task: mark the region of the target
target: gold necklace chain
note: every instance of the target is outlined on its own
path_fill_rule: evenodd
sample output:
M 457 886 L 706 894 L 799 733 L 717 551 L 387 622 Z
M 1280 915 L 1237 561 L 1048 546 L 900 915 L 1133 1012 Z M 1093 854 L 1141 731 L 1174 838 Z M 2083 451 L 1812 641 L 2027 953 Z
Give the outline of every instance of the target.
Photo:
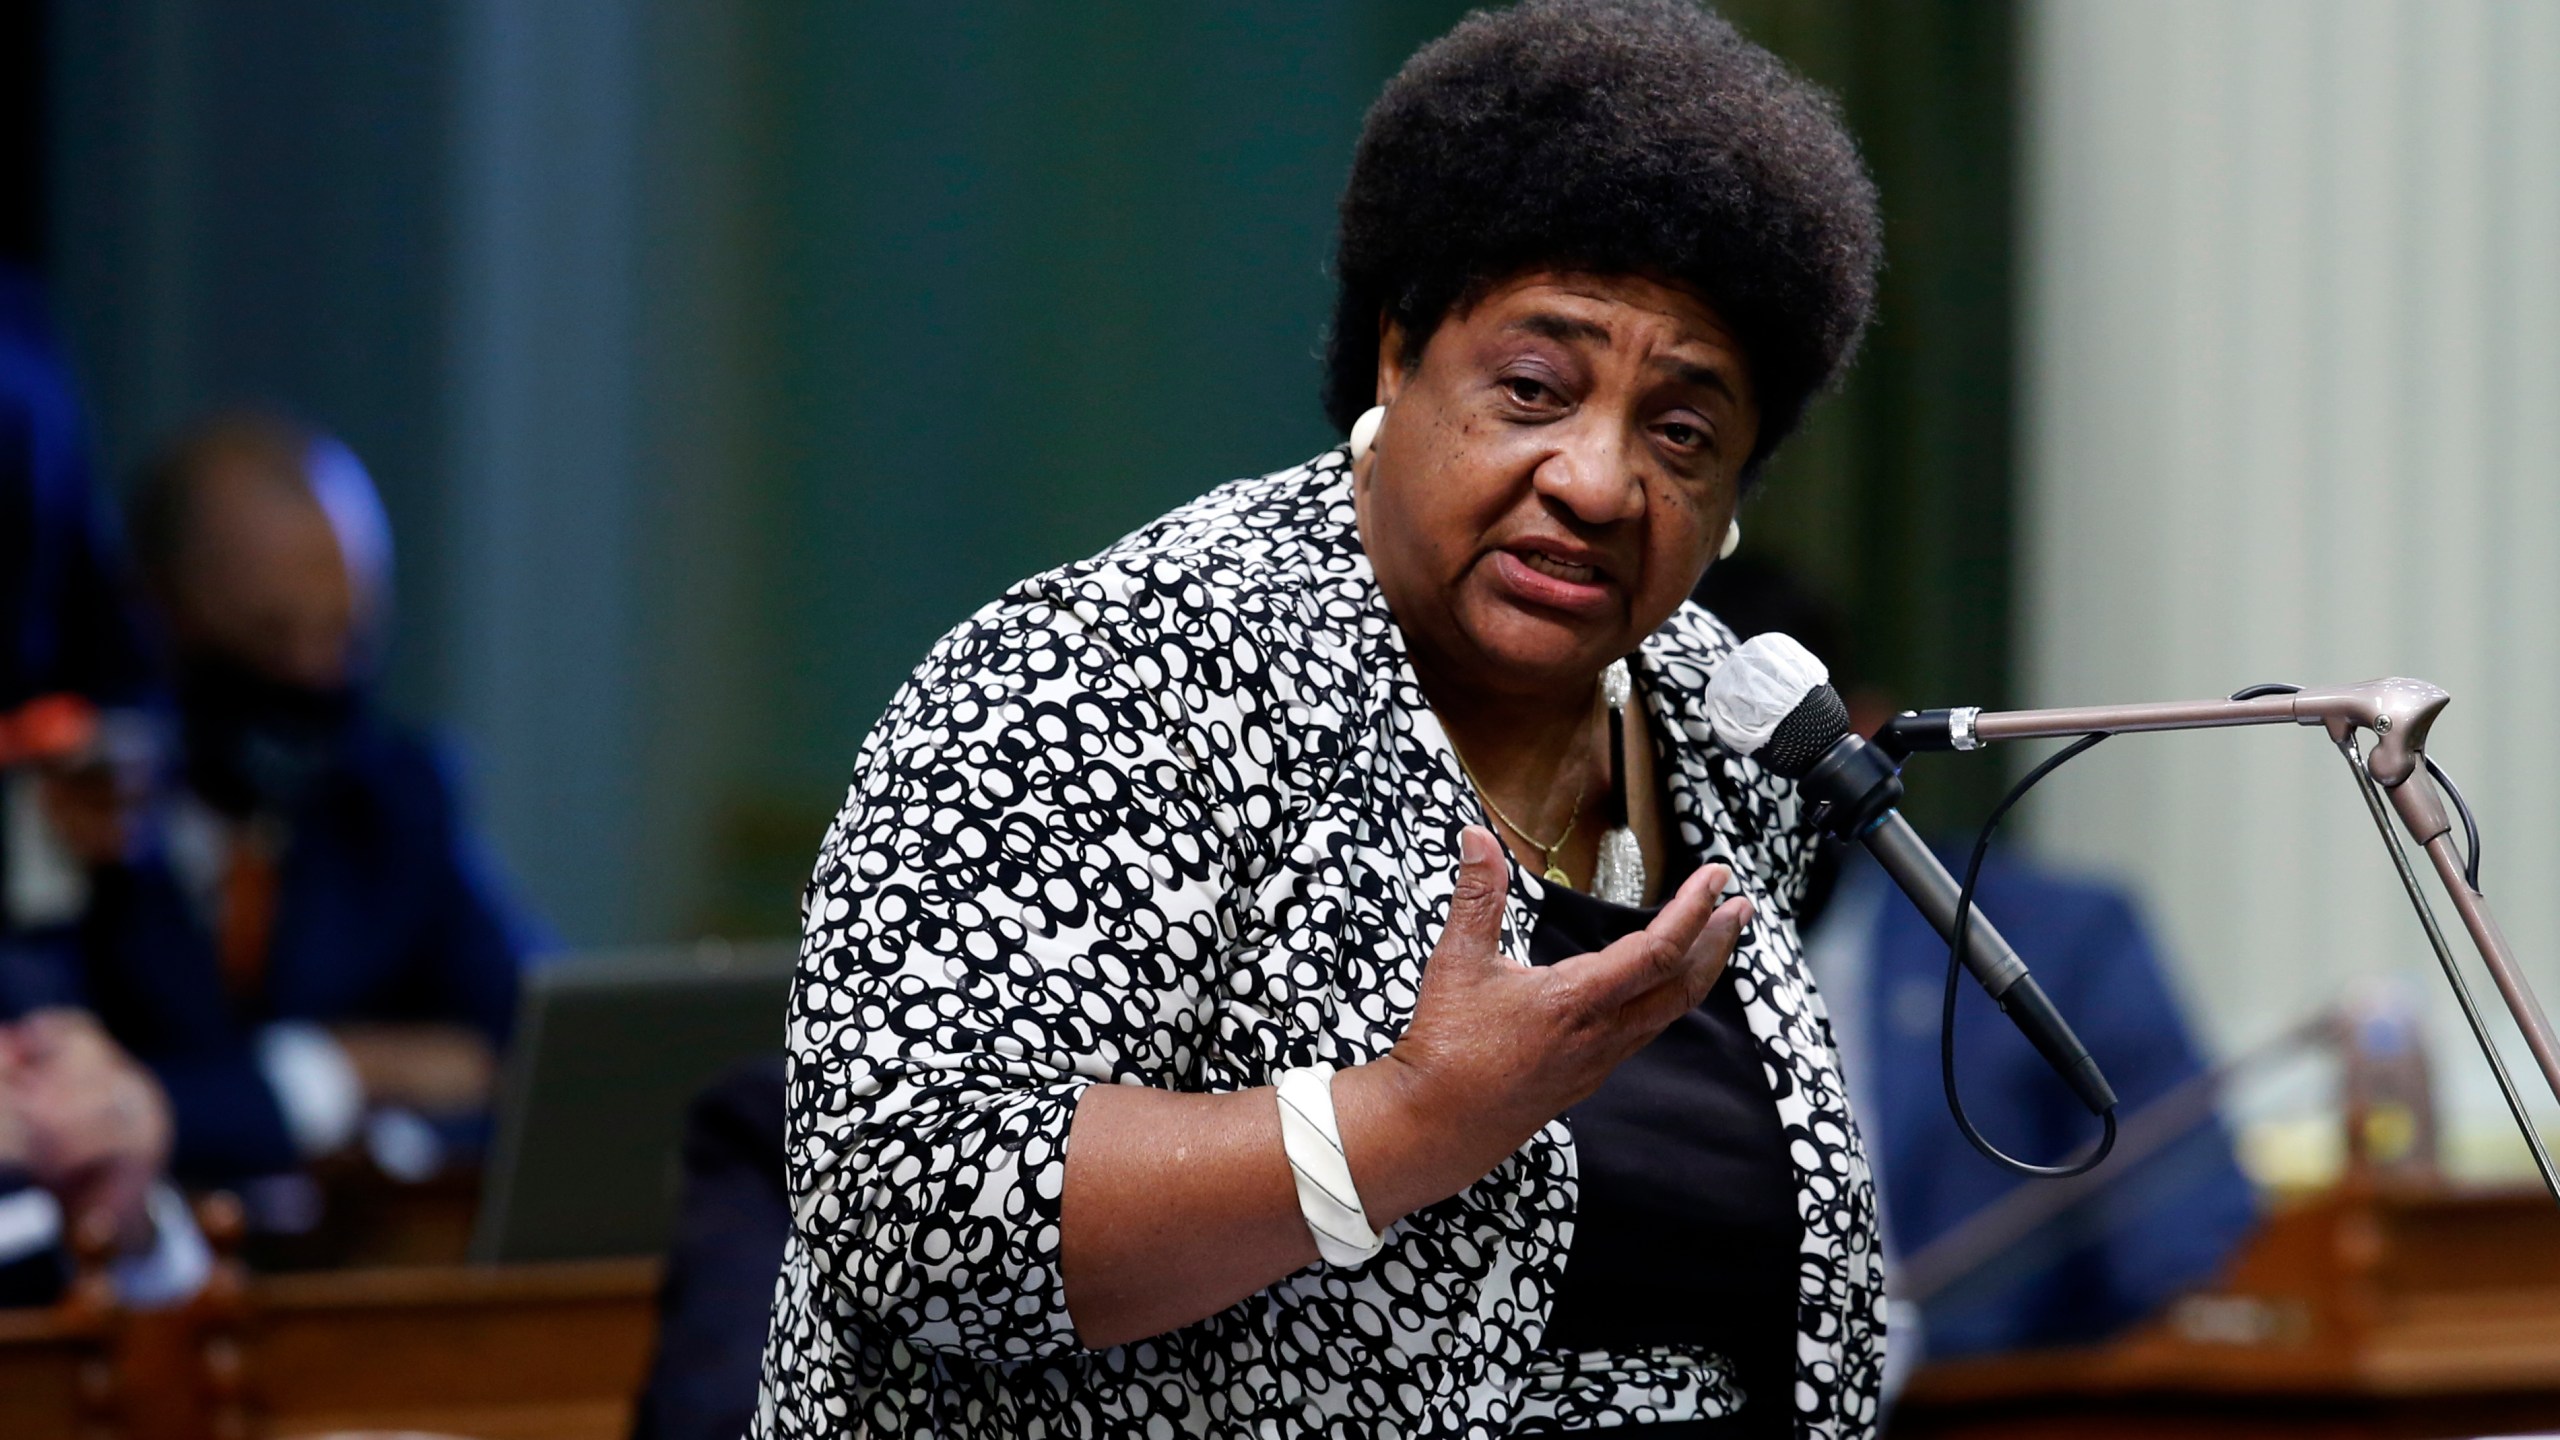
M 1566 825 L 1553 842 L 1543 843 L 1500 808 L 1452 740 L 1451 748 L 1467 778 L 1477 791 L 1480 799 L 1493 816 L 1530 846 L 1541 851 L 1542 878 L 1550 883 L 1571 886 L 1570 876 L 1553 860 L 1554 852 L 1566 843 L 1578 823 L 1579 813 L 1589 795 L 1587 784 L 1578 794 Z
M 1480 798 L 1494 816 L 1530 845 L 1545 854 L 1563 846 L 1578 822 L 1579 811 L 1588 795 L 1587 786 L 1578 796 L 1565 828 L 1553 842 L 1540 842 L 1528 830 L 1499 807 L 1492 797 L 1489 790 L 1476 775 L 1453 743 L 1452 750 L 1459 760 L 1462 771 L 1478 791 Z
M 1571 876 L 1554 860 L 1554 852 L 1568 842 L 1579 821 L 1580 812 L 1589 798 L 1590 790 L 1588 779 L 1578 793 L 1564 828 L 1552 842 L 1543 843 L 1498 806 L 1488 788 L 1475 773 L 1457 746 L 1454 736 L 1449 736 L 1450 747 L 1468 781 L 1475 788 L 1482 803 L 1493 817 L 1530 847 L 1539 851 L 1542 864 L 1542 877 L 1546 882 L 1572 888 Z M 1606 699 L 1594 692 L 1605 709 Z

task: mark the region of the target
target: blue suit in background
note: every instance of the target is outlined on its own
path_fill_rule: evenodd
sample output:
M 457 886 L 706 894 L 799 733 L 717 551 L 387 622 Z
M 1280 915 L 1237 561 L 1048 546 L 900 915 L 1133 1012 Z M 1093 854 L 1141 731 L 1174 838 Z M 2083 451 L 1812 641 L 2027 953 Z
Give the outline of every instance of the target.
M 303 1162 L 256 1058 L 257 1030 L 270 1022 L 432 1021 L 469 1025 L 501 1048 L 511 1028 L 520 966 L 529 944 L 527 929 L 498 892 L 459 817 L 452 782 L 435 752 L 419 737 L 373 717 L 358 730 L 337 764 L 291 815 L 264 983 L 246 1000 L 227 990 L 210 926 L 165 854 L 98 871 L 83 943 L 89 1000 L 113 1034 L 161 1077 L 177 1116 L 175 1171 L 190 1181 L 221 1182 L 296 1169 Z
M 2218 1119 L 2116 1175 L 2114 1183 L 1925 1303 L 1926 1352 L 1930 1358 L 2095 1341 L 2147 1318 L 2177 1293 L 2211 1279 L 2256 1223 L 2254 1195 Z M 2014 1177 L 1974 1152 L 1949 1116 L 1940 1083 L 1939 1034 L 1947 944 L 1862 855 L 1852 861 L 1823 924 L 1864 922 L 1864 974 L 1851 1027 L 1866 1033 L 1842 1036 L 1852 1084 L 1872 1117 L 1864 1125 L 1894 1245 L 1907 1258 L 2018 1185 L 2046 1183 Z M 2124 893 L 1994 854 L 1985 864 L 1977 901 L 2028 964 L 2103 1067 L 2129 1116 L 2204 1069 L 2160 962 Z M 1968 1115 L 1988 1139 L 2017 1158 L 2048 1164 L 2081 1152 L 2097 1134 L 2097 1123 L 1969 977 L 1959 981 L 1957 1072 Z M 1965 856 L 1941 855 L 1958 876 Z

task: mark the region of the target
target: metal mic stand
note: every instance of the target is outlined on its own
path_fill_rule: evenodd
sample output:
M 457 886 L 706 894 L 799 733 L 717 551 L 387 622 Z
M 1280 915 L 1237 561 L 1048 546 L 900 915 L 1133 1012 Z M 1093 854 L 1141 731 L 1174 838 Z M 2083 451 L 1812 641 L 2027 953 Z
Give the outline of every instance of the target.
M 2426 735 L 2451 696 L 2430 682 L 2388 678 L 2340 687 L 2296 690 L 2262 687 L 2229 699 L 1999 712 L 1968 708 L 1904 713 L 1886 724 L 1875 740 L 1898 759 L 1919 750 L 1973 751 L 1996 741 L 2287 723 L 2322 727 L 2343 754 L 2437 958 L 2551 1195 L 2560 1202 L 2560 1173 L 2534 1125 L 2385 810 L 2396 812 L 2411 839 L 2425 851 L 2556 1099 L 2560 1101 L 2560 1041 L 2515 960 L 2511 949 L 2451 838 L 2452 820 L 2424 752 Z

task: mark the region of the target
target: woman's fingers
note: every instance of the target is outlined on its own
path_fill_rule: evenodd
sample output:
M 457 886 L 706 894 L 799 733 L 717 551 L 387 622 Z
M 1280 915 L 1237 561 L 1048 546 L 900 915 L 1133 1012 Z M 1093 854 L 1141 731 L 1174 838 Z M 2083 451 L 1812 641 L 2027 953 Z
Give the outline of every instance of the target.
M 1754 902 L 1746 896 L 1737 896 L 1719 903 L 1693 942 L 1684 992 L 1677 1009 L 1663 1019 L 1666 1025 L 1673 1016 L 1703 1002 L 1718 981 L 1755 910 Z
M 1688 878 L 1646 929 L 1599 950 L 1535 970 L 1503 960 L 1499 945 L 1509 878 L 1504 848 L 1488 829 L 1468 825 L 1460 836 L 1460 865 L 1448 920 L 1426 974 L 1414 1018 L 1394 1052 L 1422 1082 L 1458 1098 L 1452 1107 L 1460 1112 L 1511 1113 L 1486 1101 L 1507 1086 L 1526 1082 L 1533 1128 L 1585 1092 L 1600 1073 L 1705 998 L 1753 911 L 1747 898 L 1720 899 L 1732 876 L 1727 865 L 1705 866 Z
M 1680 1016 L 1703 1002 L 1720 978 L 1752 910 L 1752 901 L 1736 896 L 1718 905 L 1682 956 L 1679 965 L 1659 984 L 1623 998 L 1616 1013 L 1617 1021 L 1641 1043 L 1647 1042 Z
M 1710 865 L 1693 872 L 1643 932 L 1665 943 L 1675 955 L 1685 956 L 1717 905 L 1719 896 L 1730 881 L 1730 870 L 1724 865 Z
M 1586 991 L 1595 1009 L 1606 1011 L 1678 978 L 1688 965 L 1690 953 L 1731 874 L 1726 866 L 1710 865 L 1693 872 L 1645 930 L 1625 937 L 1599 951 L 1564 961 L 1554 968 Z
M 1657 1027 L 1699 1002 L 1713 986 L 1752 911 L 1751 901 L 1742 897 L 1717 901 L 1730 876 L 1725 866 L 1709 866 L 1692 875 L 1646 930 L 1622 939 L 1600 951 L 1564 962 L 1555 968 L 1576 985 L 1595 1014 L 1612 1014 L 1639 1008 L 1648 1018 L 1659 1012 Z

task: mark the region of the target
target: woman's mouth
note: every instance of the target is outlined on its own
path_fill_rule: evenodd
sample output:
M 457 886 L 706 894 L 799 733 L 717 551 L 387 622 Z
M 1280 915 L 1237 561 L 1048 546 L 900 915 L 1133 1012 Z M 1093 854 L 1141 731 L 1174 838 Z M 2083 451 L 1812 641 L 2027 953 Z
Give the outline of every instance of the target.
M 1585 616 L 1606 615 L 1616 604 L 1613 585 L 1597 566 L 1561 560 L 1546 552 L 1524 549 L 1500 549 L 1492 552 L 1492 570 L 1501 588 L 1516 601 L 1543 609 Z
M 1513 551 L 1528 567 L 1555 578 L 1579 584 L 1589 584 L 1598 580 L 1600 574 L 1596 566 L 1570 563 L 1540 552 L 1532 551 Z

